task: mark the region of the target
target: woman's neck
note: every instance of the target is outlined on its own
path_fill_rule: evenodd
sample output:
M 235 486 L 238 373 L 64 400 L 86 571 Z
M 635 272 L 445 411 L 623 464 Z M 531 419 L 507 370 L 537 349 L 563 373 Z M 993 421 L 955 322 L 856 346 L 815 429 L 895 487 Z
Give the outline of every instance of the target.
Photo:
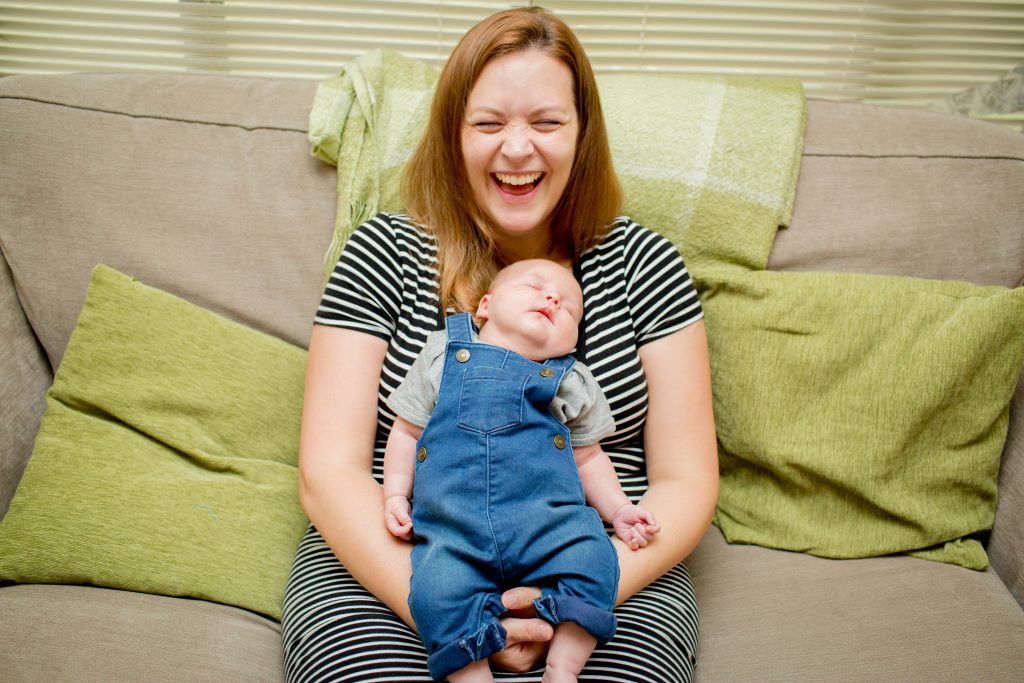
M 498 241 L 497 245 L 504 260 L 508 263 L 530 259 L 542 259 L 551 260 L 566 266 L 571 266 L 571 259 L 564 249 L 557 247 L 551 243 L 550 234 L 546 233 L 541 237 L 525 235 L 513 240 L 506 239 Z

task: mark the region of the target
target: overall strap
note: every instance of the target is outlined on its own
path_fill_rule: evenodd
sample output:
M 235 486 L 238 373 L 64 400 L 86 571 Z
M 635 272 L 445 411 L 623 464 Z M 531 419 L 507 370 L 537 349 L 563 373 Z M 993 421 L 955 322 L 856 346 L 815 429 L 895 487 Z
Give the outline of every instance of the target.
M 473 324 L 471 314 L 467 312 L 463 313 L 448 315 L 445 321 L 448 337 L 449 340 L 470 343 L 473 341 Z

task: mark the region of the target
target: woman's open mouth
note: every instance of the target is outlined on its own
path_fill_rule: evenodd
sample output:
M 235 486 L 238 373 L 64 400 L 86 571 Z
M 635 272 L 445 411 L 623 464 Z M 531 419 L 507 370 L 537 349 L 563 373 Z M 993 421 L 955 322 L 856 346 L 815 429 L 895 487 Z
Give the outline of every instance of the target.
M 544 174 L 539 172 L 523 174 L 495 173 L 491 174 L 499 190 L 504 193 L 515 196 L 520 196 L 528 194 L 534 190 L 543 180 Z

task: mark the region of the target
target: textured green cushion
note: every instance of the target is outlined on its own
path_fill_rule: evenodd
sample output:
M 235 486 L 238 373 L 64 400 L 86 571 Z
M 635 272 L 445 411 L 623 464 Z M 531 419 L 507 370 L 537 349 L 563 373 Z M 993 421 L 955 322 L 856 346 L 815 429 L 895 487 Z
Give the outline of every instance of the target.
M 280 619 L 284 587 L 293 553 L 308 523 L 297 501 L 297 449 L 305 355 L 301 349 L 228 320 L 99 265 L 94 272 L 87 299 L 47 399 L 47 408 L 30 462 L 6 516 L 0 524 L 0 578 L 28 583 L 80 583 L 175 596 L 187 596 L 235 605 Z
M 854 274 L 753 272 L 725 268 L 708 279 L 703 296 L 712 359 L 716 423 L 719 438 L 722 479 L 716 523 L 730 540 L 843 559 L 928 549 L 922 556 L 980 569 L 988 562 L 979 542 L 961 538 L 992 527 L 996 505 L 997 476 L 1008 425 L 1008 407 L 1024 358 L 1024 288 L 980 287 L 968 283 Z

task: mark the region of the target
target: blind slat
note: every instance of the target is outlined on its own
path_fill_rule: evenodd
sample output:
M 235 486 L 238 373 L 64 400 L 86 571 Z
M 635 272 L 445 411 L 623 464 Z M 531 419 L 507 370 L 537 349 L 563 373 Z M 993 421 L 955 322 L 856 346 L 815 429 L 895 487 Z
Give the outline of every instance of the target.
M 539 3 L 563 17 L 575 29 L 597 71 L 684 74 L 744 74 L 800 78 L 810 96 L 924 107 L 971 86 L 993 81 L 1024 61 L 1024 0 L 854 0 L 835 2 L 812 0 L 706 0 L 695 2 L 596 0 L 549 0 Z M 88 71 L 198 71 L 320 79 L 334 75 L 343 64 L 375 47 L 388 47 L 439 66 L 467 28 L 493 12 L 524 3 L 493 0 L 219 0 L 109 0 L 0 2 L 0 74 Z M 1021 122 L 1024 114 L 985 117 L 991 120 Z

